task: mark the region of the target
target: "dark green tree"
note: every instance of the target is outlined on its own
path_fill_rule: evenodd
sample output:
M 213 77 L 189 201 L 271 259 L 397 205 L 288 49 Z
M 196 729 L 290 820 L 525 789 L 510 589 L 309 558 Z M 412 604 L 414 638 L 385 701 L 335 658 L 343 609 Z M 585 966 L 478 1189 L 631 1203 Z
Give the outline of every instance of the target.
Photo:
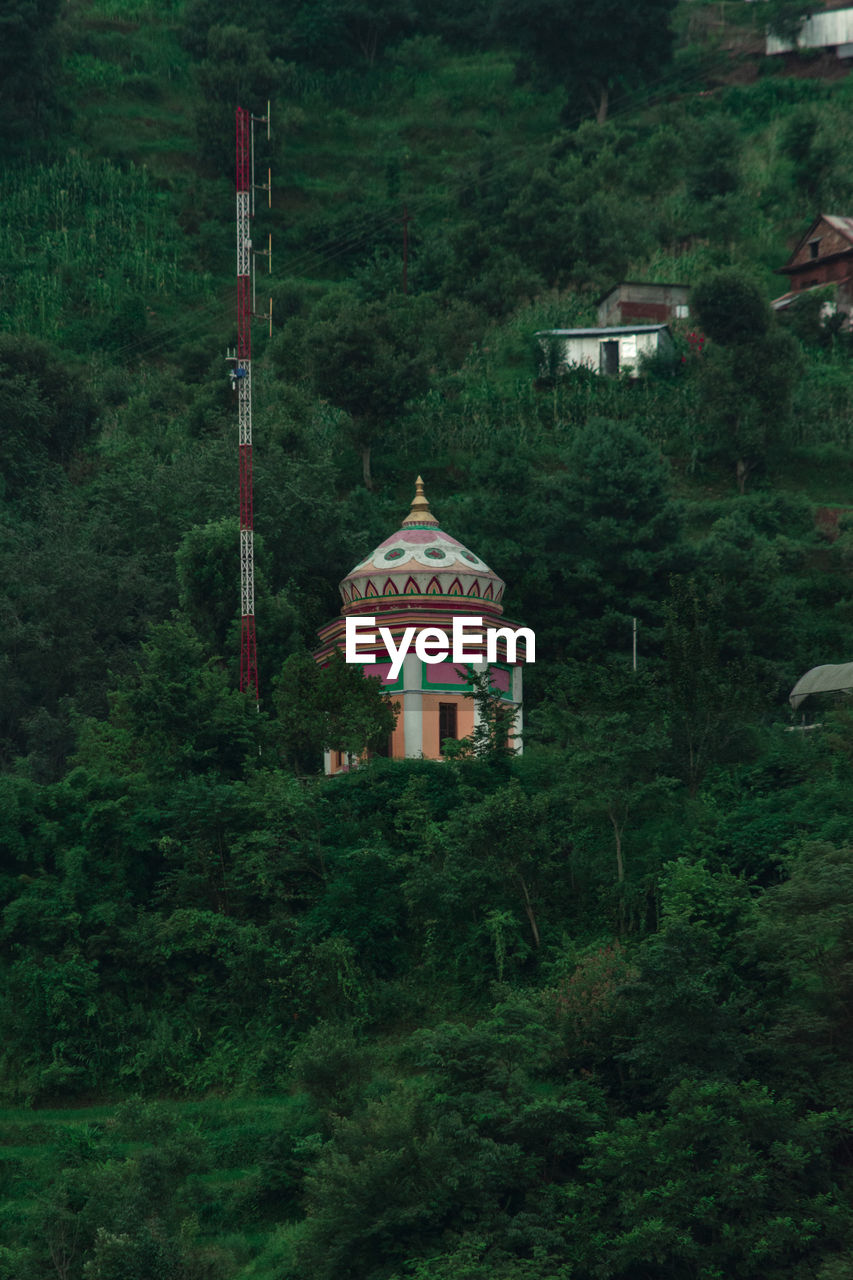
M 750 987 L 750 973 L 740 961 L 739 933 L 753 921 L 753 906 L 747 882 L 725 868 L 714 873 L 702 860 L 694 862 L 685 857 L 669 862 L 659 880 L 659 927 L 634 957 L 638 970 L 623 993 L 615 1052 L 629 1073 L 626 1085 L 634 1105 L 659 1104 L 682 1078 L 740 1079 L 745 1072 L 753 1031 L 762 1018 L 756 991 Z
M 688 565 L 692 553 L 683 540 L 682 505 L 671 496 L 668 462 L 639 430 L 628 423 L 593 417 L 574 429 L 568 444 L 547 455 L 518 441 L 515 425 L 508 429 L 506 450 L 498 454 L 479 449 L 471 455 L 470 496 L 458 504 L 459 516 L 447 524 L 470 546 L 475 546 L 512 586 L 513 596 L 506 608 L 536 630 L 538 653 L 559 661 L 566 655 L 599 659 L 603 653 L 631 651 L 632 618 L 637 616 L 642 634 L 659 626 L 670 575 Z
M 108 773 L 141 774 L 156 783 L 174 782 L 179 778 L 213 771 L 227 777 L 240 776 L 247 759 L 257 755 L 258 716 L 253 700 L 232 687 L 220 664 L 208 659 L 196 634 L 185 619 L 177 617 L 154 626 L 133 673 L 121 681 L 110 699 L 110 717 L 106 723 L 86 722 L 81 737 L 79 760 L 88 767 Z
M 598 283 L 622 276 L 633 258 L 641 256 L 648 245 L 647 231 L 632 214 L 627 192 L 625 164 L 619 152 L 622 140 L 613 124 L 603 128 L 585 120 L 575 132 L 562 135 L 553 148 L 547 165 L 536 169 L 514 192 L 500 221 L 502 236 L 507 252 L 517 253 L 523 261 L 536 269 L 548 283 L 560 285 L 567 280 L 580 284 Z
M 658 75 L 671 58 L 673 36 L 670 24 L 676 0 L 651 0 L 641 5 L 627 7 L 619 0 L 501 0 L 494 15 L 495 28 L 507 43 L 531 57 L 550 82 L 565 85 L 570 94 L 580 87 L 594 110 L 599 124 L 606 119 L 610 97 L 615 88 L 649 81 Z
M 726 755 L 729 748 L 743 736 L 745 723 L 759 710 L 758 677 L 742 656 L 726 655 L 724 648 L 726 628 L 721 584 L 715 578 L 705 590 L 695 578 L 672 578 L 672 592 L 665 610 L 664 646 L 666 659 L 670 732 L 678 770 L 685 779 L 690 794 L 694 796 L 708 768 Z
M 318 1156 L 306 1180 L 306 1217 L 283 1275 L 286 1280 L 306 1275 L 331 1280 L 343 1271 L 371 1280 L 384 1276 L 436 1276 L 448 1280 L 494 1275 L 532 1280 L 569 1280 L 561 1264 L 567 1245 L 553 1214 L 557 1188 L 580 1167 L 589 1136 L 602 1122 L 605 1101 L 595 1083 L 564 1072 L 558 1082 L 547 1079 L 557 1040 L 548 1003 L 520 994 L 508 995 L 474 1023 L 449 1021 L 411 1036 L 402 1051 L 403 1065 L 417 1078 L 398 1080 L 383 1095 L 335 1124 L 333 1137 Z
M 499 690 L 493 685 L 490 673 L 488 670 L 480 672 L 472 671 L 468 677 L 469 691 L 464 695 L 473 700 L 475 708 L 475 726 L 471 736 L 454 742 L 446 739 L 443 751 L 448 758 L 464 758 L 470 756 L 493 761 L 505 759 L 512 756 L 517 749 L 511 745 L 509 739 L 513 733 L 517 715 L 516 709 L 503 698 Z
M 212 25 L 207 32 L 206 55 L 195 71 L 201 101 L 196 111 L 195 126 L 203 158 L 219 172 L 232 177 L 234 169 L 234 153 L 233 144 L 235 108 L 240 105 L 257 114 L 261 114 L 277 86 L 281 68 L 270 61 L 264 39 L 256 30 L 236 25 Z
M 668 491 L 668 463 L 641 433 L 629 424 L 593 418 L 575 432 L 565 456 L 566 474 L 555 478 L 553 498 L 557 502 L 564 555 L 563 588 L 578 620 L 567 621 L 573 652 L 579 640 L 591 645 L 590 651 L 612 649 L 627 652 L 631 642 L 632 617 L 638 617 L 642 628 L 657 623 L 668 584 L 667 564 L 673 570 L 683 562 L 686 552 L 681 544 L 682 512 Z
M 643 675 L 613 663 L 591 672 L 586 668 L 564 669 L 559 693 L 530 715 L 532 735 L 561 749 L 560 762 L 554 761 L 577 825 L 589 824 L 595 831 L 607 831 L 612 841 L 617 885 L 621 888 L 625 879 L 625 834 L 642 809 L 661 805 L 675 783 L 660 768 L 668 747 L 668 726 L 665 708 L 657 688 Z
M 320 667 L 308 653 L 294 653 L 285 662 L 275 686 L 274 699 L 278 720 L 277 737 L 283 761 L 299 773 L 317 768 L 324 749 L 341 751 L 356 761 L 370 752 L 383 749 L 396 724 L 397 710 L 378 680 L 365 677 L 360 666 L 348 664 L 336 649 L 326 666 Z
M 802 354 L 794 337 L 779 328 L 759 288 L 736 270 L 727 268 L 699 283 L 693 292 L 693 304 L 697 320 L 711 341 L 701 356 L 698 368 L 698 383 L 706 429 L 705 450 L 733 465 L 739 493 L 744 494 L 750 476 L 765 462 L 772 447 L 782 441 L 790 416 L 794 388 L 802 373 Z
M 192 528 L 185 534 L 175 555 L 180 607 L 191 622 L 210 657 L 226 658 L 232 671 L 236 666 L 240 643 L 239 534 L 236 518 L 224 517 Z M 283 657 L 300 647 L 300 613 L 284 590 L 274 594 L 270 589 L 266 569 L 269 564 L 263 537 L 256 530 L 254 540 L 255 564 L 254 585 L 259 657 L 262 680 L 280 669 Z
M 806 20 L 812 11 L 811 6 L 803 0 L 769 0 L 762 8 L 761 16 L 770 32 L 784 41 L 795 43 Z
M 372 67 L 387 45 L 411 33 L 415 22 L 415 11 L 411 0 L 328 0 L 323 5 L 303 4 L 291 28 L 291 46 L 295 52 L 301 52 L 316 64 L 333 67 L 348 63 L 354 55 L 368 66 Z
M 691 138 L 690 156 L 687 160 L 688 190 L 692 199 L 703 204 L 728 198 L 739 188 L 742 145 L 741 135 L 736 123 L 729 117 L 713 117 L 695 128 Z M 707 209 L 702 209 L 703 216 L 707 219 Z
M 366 488 L 372 489 L 371 450 L 376 437 L 391 426 L 412 399 L 426 390 L 428 383 L 428 369 L 410 313 L 404 304 L 389 302 L 358 304 L 347 297 L 332 315 L 317 320 L 306 329 L 304 340 L 309 374 L 317 394 L 348 414 L 350 419 L 349 436 L 361 455 L 363 480 Z
M 772 316 L 764 296 L 757 286 L 742 270 L 727 267 L 698 282 L 692 292 L 692 302 L 696 318 L 704 333 L 712 342 L 725 346 L 756 341 L 765 337 L 771 328 Z
M 35 491 L 45 478 L 45 471 L 51 463 L 67 466 L 74 454 L 90 439 L 98 414 L 98 406 L 77 370 L 71 368 L 48 344 L 26 337 L 0 334 L 0 496 L 11 498 L 27 497 L 32 501 Z
M 294 63 L 331 71 L 355 66 L 372 67 L 388 46 L 411 34 L 419 26 L 413 0 L 376 0 L 375 4 L 360 0 L 325 0 L 321 3 L 313 3 L 309 0 L 261 0 L 260 4 L 246 4 L 244 10 L 246 22 L 263 34 L 264 41 L 273 56 Z M 194 0 L 188 13 L 208 18 L 208 22 L 215 23 L 221 12 L 210 0 Z M 191 46 L 198 44 L 186 19 L 187 29 L 185 40 Z
M 0 10 L 0 100 L 4 121 L 2 150 L 21 144 L 25 137 L 31 142 L 34 129 L 43 129 L 48 119 L 46 108 L 53 106 L 55 90 L 53 79 L 58 63 L 59 48 L 55 28 L 60 9 L 59 0 L 7 0 Z
M 827 1110 L 801 1115 L 789 1099 L 779 1099 L 757 1081 L 698 1080 L 686 1078 L 673 1089 L 661 1111 L 622 1118 L 590 1139 L 583 1180 L 575 1183 L 565 1198 L 573 1207 L 565 1222 L 578 1274 L 614 1277 L 712 1276 L 739 1275 L 746 1280 L 784 1280 L 791 1275 L 828 1274 L 816 1270 L 823 1258 L 833 1258 L 850 1231 L 850 1211 L 835 1181 L 829 1150 L 847 1136 L 844 1116 Z
M 553 814 L 549 796 L 525 794 L 517 779 L 510 779 L 477 803 L 464 806 L 450 817 L 442 832 L 445 882 L 436 894 L 435 911 L 442 898 L 445 908 L 452 904 L 458 914 L 454 930 L 463 934 L 471 929 L 466 914 L 477 924 L 472 943 L 483 954 L 493 953 L 497 980 L 502 981 L 506 970 L 519 965 L 529 953 L 530 943 L 536 951 L 541 945 L 540 917 L 547 913 L 550 891 L 545 888 L 564 867 L 564 834 L 560 815 Z M 469 777 L 494 785 L 494 776 L 470 773 Z M 527 925 L 521 918 L 522 909 Z
M 196 525 L 185 534 L 175 556 L 180 606 L 211 653 L 224 653 L 228 631 L 232 628 L 240 606 L 236 591 L 239 580 L 239 535 L 236 518 L 224 517 L 200 527 Z
M 850 1058 L 853 1041 L 853 931 L 850 904 L 853 899 L 853 850 L 847 845 L 813 841 L 785 861 L 786 879 L 769 889 L 742 944 L 762 992 L 764 1034 L 755 1037 L 753 1055 L 757 1068 L 814 1105 L 842 1105 L 851 1084 Z M 849 786 L 849 763 L 845 762 L 844 785 Z

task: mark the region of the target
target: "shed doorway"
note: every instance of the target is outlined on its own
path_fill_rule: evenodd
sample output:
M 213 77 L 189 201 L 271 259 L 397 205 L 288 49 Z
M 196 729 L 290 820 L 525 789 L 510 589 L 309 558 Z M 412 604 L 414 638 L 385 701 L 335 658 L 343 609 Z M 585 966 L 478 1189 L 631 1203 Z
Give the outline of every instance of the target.
M 615 340 L 600 341 L 600 373 L 610 376 L 617 376 L 619 371 L 619 342 Z

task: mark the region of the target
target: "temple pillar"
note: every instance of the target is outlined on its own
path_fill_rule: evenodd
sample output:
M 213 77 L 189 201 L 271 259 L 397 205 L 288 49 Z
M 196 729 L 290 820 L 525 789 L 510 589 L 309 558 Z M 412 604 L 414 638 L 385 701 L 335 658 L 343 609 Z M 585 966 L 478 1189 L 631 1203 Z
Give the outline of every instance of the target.
M 403 665 L 403 707 L 405 758 L 420 758 L 423 753 L 423 699 L 421 662 L 417 655 L 411 652 L 406 655 Z

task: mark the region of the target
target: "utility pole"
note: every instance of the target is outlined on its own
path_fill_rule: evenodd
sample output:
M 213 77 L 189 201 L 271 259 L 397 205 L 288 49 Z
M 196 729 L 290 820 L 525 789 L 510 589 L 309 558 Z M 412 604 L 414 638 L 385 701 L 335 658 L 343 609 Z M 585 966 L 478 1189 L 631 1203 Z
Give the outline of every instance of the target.
M 271 270 L 271 236 L 268 249 L 264 251 L 253 250 L 250 222 L 255 212 L 255 189 L 267 190 L 271 206 L 271 171 L 266 184 L 256 184 L 254 169 L 254 123 L 265 123 L 269 139 L 269 102 L 266 117 L 253 117 L 245 108 L 236 109 L 236 228 L 237 250 L 237 349 L 225 357 L 232 363 L 231 378 L 238 397 L 241 637 L 240 691 L 254 693 L 257 704 L 259 698 L 254 596 L 253 500 L 251 338 L 251 321 L 257 314 L 254 309 L 254 255 L 266 256 Z M 268 314 L 260 317 L 272 323 L 272 298 Z

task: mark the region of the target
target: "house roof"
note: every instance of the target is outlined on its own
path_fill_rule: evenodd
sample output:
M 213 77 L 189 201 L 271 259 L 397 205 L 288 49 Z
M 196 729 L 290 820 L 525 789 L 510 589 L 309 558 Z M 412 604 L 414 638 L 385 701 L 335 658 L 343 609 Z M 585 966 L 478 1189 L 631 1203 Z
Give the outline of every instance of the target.
M 789 265 L 806 243 L 813 238 L 813 234 L 821 223 L 826 223 L 840 234 L 853 245 L 853 217 L 836 215 L 820 214 L 812 223 L 798 241 L 788 260 Z
M 690 286 L 682 282 L 663 282 L 632 280 L 627 280 L 615 285 L 599 296 L 596 300 L 596 304 L 599 305 L 619 289 L 628 286 L 652 287 L 662 289 L 682 289 L 689 290 Z
M 848 239 L 853 245 L 853 217 L 840 216 L 834 215 L 823 215 L 823 219 Z
M 841 279 L 824 282 L 804 289 L 789 291 L 770 301 L 770 306 L 775 310 L 784 310 L 808 293 L 823 290 L 836 289 L 841 285 L 850 284 L 853 280 L 853 274 Z
M 534 336 L 587 337 L 610 337 L 651 332 L 669 331 L 668 325 L 664 323 L 613 327 L 598 327 L 567 329 L 553 329 L 537 331 Z

